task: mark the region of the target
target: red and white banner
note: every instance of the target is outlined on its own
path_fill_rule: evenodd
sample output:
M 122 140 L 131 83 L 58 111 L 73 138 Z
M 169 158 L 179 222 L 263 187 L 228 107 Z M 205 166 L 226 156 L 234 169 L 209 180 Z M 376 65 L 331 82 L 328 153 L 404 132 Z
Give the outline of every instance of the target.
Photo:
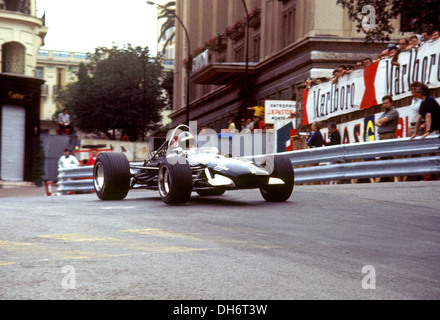
M 427 84 L 431 88 L 440 88 L 440 40 L 424 44 L 420 47 L 400 54 L 398 59 L 399 65 L 391 65 L 391 59 L 384 59 L 362 70 L 357 70 L 348 75 L 341 77 L 334 85 L 330 81 L 303 91 L 303 125 L 309 124 L 315 121 L 322 121 L 337 116 L 368 108 L 380 104 L 384 95 L 391 95 L 395 101 L 410 96 L 410 84 L 417 81 Z

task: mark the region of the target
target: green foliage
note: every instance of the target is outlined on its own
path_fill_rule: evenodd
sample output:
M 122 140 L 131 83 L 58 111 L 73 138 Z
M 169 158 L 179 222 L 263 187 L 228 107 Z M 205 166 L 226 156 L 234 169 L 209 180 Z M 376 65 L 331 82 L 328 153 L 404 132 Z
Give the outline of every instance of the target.
M 58 101 L 62 103 L 64 107 L 68 108 L 75 126 L 84 132 L 105 133 L 109 138 L 114 139 L 114 133 L 118 130 L 129 137 L 132 142 L 143 137 L 148 127 L 160 121 L 160 112 L 164 105 L 160 80 L 163 68 L 160 59 L 150 57 L 148 48 L 144 48 L 128 45 L 122 48 L 114 47 L 110 49 L 103 47 L 97 48 L 94 54 L 90 54 L 90 63 L 80 65 L 78 73 L 78 81 L 70 84 L 59 94 Z
M 174 44 L 175 32 L 175 21 L 176 1 L 170 1 L 163 6 L 159 6 L 160 10 L 158 17 L 158 19 L 165 19 L 165 21 L 162 25 L 160 30 L 159 39 L 165 41 L 163 48 L 162 53 L 165 53 L 165 50 L 170 46 Z
M 405 32 L 410 31 L 416 33 L 421 33 L 424 31 L 431 31 L 439 28 L 439 21 L 440 7 L 439 0 L 421 0 L 417 1 L 411 0 L 392 0 L 388 1 L 378 0 L 337 0 L 337 4 L 343 5 L 341 6 L 347 9 L 350 19 L 356 23 L 357 32 L 363 32 L 367 42 L 382 41 L 390 41 L 390 36 L 395 30 L 391 20 L 401 17 L 401 27 L 399 31 Z M 362 9 L 368 5 L 373 6 L 376 14 L 375 20 L 376 26 L 370 29 L 363 29 L 362 22 L 366 16 L 366 12 Z

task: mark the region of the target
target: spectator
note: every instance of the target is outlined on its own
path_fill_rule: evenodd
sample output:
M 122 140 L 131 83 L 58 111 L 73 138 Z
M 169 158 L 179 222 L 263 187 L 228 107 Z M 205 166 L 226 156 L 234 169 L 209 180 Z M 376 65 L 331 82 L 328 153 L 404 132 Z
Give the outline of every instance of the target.
M 333 84 L 337 83 L 339 79 L 342 75 L 340 69 L 338 68 L 336 69 L 334 69 L 333 74 L 332 84 Z
M 373 62 L 371 58 L 368 57 L 364 59 L 363 62 L 363 68 L 369 67 Z
M 429 42 L 429 41 L 431 38 L 429 32 L 425 32 L 427 31 L 423 32 L 422 32 L 421 36 L 421 40 L 423 43 L 428 42 Z
M 403 51 L 407 50 L 408 46 L 409 46 L 409 42 L 408 39 L 404 38 L 403 38 L 399 40 L 399 50 Z
M 68 113 L 68 111 L 65 107 L 65 109 L 63 109 L 63 112 L 58 114 L 58 120 L 60 135 L 66 134 L 72 134 L 73 130 L 73 126 L 71 125 L 70 116 Z
M 309 89 L 315 84 L 313 80 L 312 79 L 308 79 L 307 81 L 306 79 L 305 85 L 307 89 Z
M 411 112 L 410 119 L 410 126 L 408 132 L 410 138 L 415 132 L 415 126 L 417 121 L 418 115 L 419 117 L 420 106 L 422 102 L 417 91 L 418 87 L 420 87 L 421 83 L 419 82 L 414 82 L 410 84 L 410 88 L 412 95 L 412 103 L 410 107 Z M 421 126 L 420 131 L 422 132 L 421 136 L 425 133 L 424 130 L 424 126 L 423 124 L 423 129 L 421 124 Z
M 241 124 L 241 130 L 246 129 L 247 125 L 245 120 L 243 119 L 242 118 L 240 122 Z
M 252 107 L 248 107 L 248 110 L 253 110 L 254 112 L 254 116 L 256 116 L 262 118 L 264 117 L 264 107 L 263 107 L 259 104 L 256 106 Z
M 230 117 L 228 121 L 228 130 L 229 132 L 233 132 L 236 128 L 234 121 L 234 118 L 232 117 Z
M 356 62 L 355 68 L 356 70 L 360 70 L 363 69 L 363 63 L 361 62 Z
M 415 133 L 411 137 L 411 141 L 415 138 L 419 132 L 420 127 L 423 120 L 425 121 L 426 132 L 421 137 L 422 141 L 427 136 L 434 133 L 437 134 L 440 132 L 440 107 L 436 100 L 429 94 L 429 89 L 427 85 L 423 84 L 417 88 L 418 95 L 422 102 L 420 107 L 419 114 L 415 126 Z
M 329 137 L 325 143 L 325 146 L 337 145 L 341 144 L 341 137 L 339 132 L 335 123 L 329 123 L 328 126 Z
M 409 48 L 418 48 L 420 45 L 420 41 L 418 36 L 416 35 L 414 35 L 410 37 L 409 42 Z
M 324 140 L 322 135 L 320 131 L 321 127 L 321 125 L 319 122 L 315 122 L 311 125 L 311 129 L 313 133 L 311 135 L 306 142 L 309 147 L 311 148 L 322 147 L 324 144 Z
M 70 153 L 69 149 L 65 149 L 64 151 L 64 155 L 60 157 L 58 163 L 58 167 L 59 169 L 68 168 L 74 168 L 79 166 L 79 161 L 72 155 Z
M 401 64 L 398 61 L 399 56 L 401 52 L 411 49 L 408 39 L 404 38 L 403 38 L 399 40 L 399 45 L 398 49 L 393 56 L 393 58 L 391 62 L 391 64 L 398 66 Z
M 396 138 L 396 131 L 398 124 L 399 118 L 399 114 L 397 110 L 393 107 L 393 101 L 391 96 L 383 96 L 383 103 L 384 113 L 380 117 L 375 123 L 376 126 L 379 127 L 378 132 L 379 136 L 379 140 L 394 139 Z
M 97 156 L 97 149 L 92 149 L 92 153 L 90 158 L 88 160 L 86 164 L 88 166 L 93 166 L 95 163 Z
M 395 46 L 393 47 L 392 47 L 387 51 L 389 52 L 388 55 L 390 57 L 394 57 L 398 50 L 399 49 Z
M 258 116 L 254 116 L 253 125 L 253 129 L 256 130 L 254 129 L 259 129 L 260 125 L 260 118 Z
M 254 128 L 254 123 L 249 117 L 246 122 L 246 129 L 248 129 L 252 131 Z
M 389 57 L 390 56 L 390 52 L 387 48 L 386 50 L 383 50 L 381 54 L 381 59 L 385 59 Z
M 346 67 L 345 74 L 351 74 L 354 70 L 354 66 L 350 65 Z
M 431 37 L 429 41 L 429 42 L 433 42 L 439 39 L 440 35 L 440 32 L 436 30 L 437 31 L 433 31 L 431 34 Z

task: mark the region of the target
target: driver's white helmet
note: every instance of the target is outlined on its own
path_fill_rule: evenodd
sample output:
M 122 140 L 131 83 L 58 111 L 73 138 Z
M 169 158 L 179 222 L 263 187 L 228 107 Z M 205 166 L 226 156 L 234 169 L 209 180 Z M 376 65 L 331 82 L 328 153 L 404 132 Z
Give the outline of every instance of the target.
M 183 132 L 181 132 L 178 137 L 178 144 L 180 148 L 184 149 L 188 149 L 195 146 L 195 141 L 194 137 L 190 132 L 186 131 Z

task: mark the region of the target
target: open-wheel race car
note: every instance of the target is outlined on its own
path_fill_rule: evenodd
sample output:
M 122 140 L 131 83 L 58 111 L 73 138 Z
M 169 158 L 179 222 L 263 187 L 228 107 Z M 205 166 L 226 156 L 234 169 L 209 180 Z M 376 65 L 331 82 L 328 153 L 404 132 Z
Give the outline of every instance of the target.
M 130 189 L 145 189 L 158 190 L 161 198 L 165 204 L 183 204 L 189 200 L 193 191 L 202 196 L 220 196 L 227 190 L 250 189 L 260 189 L 261 194 L 266 201 L 273 202 L 282 202 L 290 199 L 294 186 L 294 172 L 292 164 L 288 158 L 280 155 L 268 156 L 259 165 L 255 161 L 239 158 L 232 158 L 221 155 L 216 147 L 196 148 L 194 138 L 190 128 L 184 125 L 179 125 L 167 140 L 150 158 L 142 163 L 129 162 L 125 154 L 118 152 L 103 152 L 98 155 L 93 170 L 94 187 L 99 200 L 121 200 L 126 197 Z

